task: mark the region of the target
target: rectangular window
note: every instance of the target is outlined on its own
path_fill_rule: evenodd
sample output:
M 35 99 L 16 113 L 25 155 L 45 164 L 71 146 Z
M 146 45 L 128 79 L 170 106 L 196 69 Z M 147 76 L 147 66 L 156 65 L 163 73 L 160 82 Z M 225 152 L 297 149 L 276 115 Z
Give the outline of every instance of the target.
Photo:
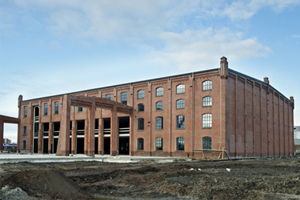
M 121 95 L 121 103 L 127 105 L 127 92 L 122 92 Z
M 142 138 L 138 138 L 137 141 L 137 150 L 144 150 L 144 139 Z
M 27 106 L 24 106 L 24 116 L 23 114 L 24 118 L 27 117 Z
M 47 115 L 48 113 L 48 104 L 46 103 L 44 103 L 44 115 Z
M 138 130 L 144 130 L 144 118 L 139 118 L 138 121 Z
M 157 117 L 156 120 L 156 129 L 163 129 L 163 118 L 161 117 Z
M 163 150 L 163 139 L 161 138 L 156 138 L 155 142 L 155 146 L 156 150 Z
M 27 127 L 25 126 L 23 126 L 23 135 L 26 135 L 27 133 Z
M 82 112 L 83 110 L 83 108 L 82 107 L 78 107 L 78 112 Z
M 111 94 L 107 94 L 106 96 L 105 94 L 105 98 L 111 100 Z
M 176 128 L 180 129 L 184 129 L 184 116 L 182 115 L 180 115 L 176 117 Z
M 26 149 L 26 140 L 23 140 L 23 149 Z
M 202 127 L 205 128 L 211 128 L 212 126 L 212 114 L 203 114 L 202 117 Z
M 177 138 L 176 139 L 176 150 L 179 151 L 184 151 L 184 138 L 183 137 L 179 137 Z
M 59 107 L 58 102 L 55 102 L 54 105 L 54 114 L 58 114 L 59 112 Z

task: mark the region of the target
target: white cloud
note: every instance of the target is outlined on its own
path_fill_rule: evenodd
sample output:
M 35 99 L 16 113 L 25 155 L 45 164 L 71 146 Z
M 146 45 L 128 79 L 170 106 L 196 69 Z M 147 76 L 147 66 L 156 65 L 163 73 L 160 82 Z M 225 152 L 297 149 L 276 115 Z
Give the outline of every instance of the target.
M 285 9 L 289 8 L 293 8 L 295 6 L 300 5 L 300 0 L 249 0 L 245 0 L 243 1 L 234 1 L 230 4 L 227 4 L 225 0 L 224 2 L 216 7 L 207 12 L 208 13 L 212 15 L 219 16 L 225 16 L 231 19 L 235 20 L 248 19 L 255 15 L 259 10 L 264 8 L 269 7 L 276 11 L 277 12 L 281 12 Z
M 152 50 L 151 55 L 154 62 L 157 62 L 165 66 L 171 66 L 178 67 L 182 70 L 195 70 L 212 68 L 216 60 L 223 56 L 231 57 L 230 60 L 238 60 L 251 57 L 256 57 L 265 56 L 270 52 L 269 48 L 262 45 L 254 38 L 248 38 L 244 39 L 242 33 L 235 33 L 226 28 L 215 32 L 212 28 L 208 28 L 201 31 L 186 31 L 182 33 L 174 33 L 166 32 L 162 33 L 160 37 L 166 44 L 162 50 Z

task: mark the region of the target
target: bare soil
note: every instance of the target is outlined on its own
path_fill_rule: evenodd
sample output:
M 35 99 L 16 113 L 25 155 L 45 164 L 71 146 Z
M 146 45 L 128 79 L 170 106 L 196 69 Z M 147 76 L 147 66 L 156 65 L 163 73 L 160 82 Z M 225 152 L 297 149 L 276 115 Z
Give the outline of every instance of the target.
M 28 163 L 6 164 L 0 165 L 0 187 L 8 185 L 12 188 L 20 188 L 30 196 L 39 199 L 150 199 L 300 199 L 300 158 L 287 158 L 285 159 L 232 160 L 209 161 L 205 160 L 198 160 L 170 163 L 142 162 L 131 164 L 119 164 L 96 162 L 49 163 Z

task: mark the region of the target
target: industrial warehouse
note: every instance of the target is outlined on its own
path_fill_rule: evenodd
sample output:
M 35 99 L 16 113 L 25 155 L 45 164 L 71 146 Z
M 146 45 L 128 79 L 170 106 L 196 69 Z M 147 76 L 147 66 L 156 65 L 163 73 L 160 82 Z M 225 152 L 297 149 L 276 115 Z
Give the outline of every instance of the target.
M 118 85 L 111 86 L 40 98 L 24 100 L 22 95 L 19 96 L 18 151 L 32 153 L 55 153 L 56 155 L 85 154 L 89 156 L 100 155 L 113 155 L 180 157 L 208 158 L 221 159 L 227 157 L 284 157 L 294 153 L 294 128 L 293 121 L 294 101 L 293 97 L 288 98 L 271 86 L 267 77 L 262 81 L 248 76 L 228 68 L 227 57 L 221 57 L 220 68 Z

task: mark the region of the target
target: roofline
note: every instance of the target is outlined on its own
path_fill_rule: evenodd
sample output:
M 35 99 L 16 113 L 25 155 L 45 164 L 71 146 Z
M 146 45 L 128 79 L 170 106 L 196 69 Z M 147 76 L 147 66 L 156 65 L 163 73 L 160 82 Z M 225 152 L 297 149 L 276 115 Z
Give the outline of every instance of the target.
M 230 71 L 243 76 L 251 79 L 261 83 L 267 86 L 268 84 L 268 83 L 265 82 L 260 80 L 247 75 L 240 72 L 236 71 L 232 69 L 227 69 Z M 269 84 L 269 86 L 278 93 L 282 96 L 288 100 L 292 103 L 295 103 L 292 101 L 276 89 L 271 85 Z
M 196 74 L 210 72 L 217 71 L 221 68 L 214 68 L 212 69 L 207 70 L 192 72 L 188 73 L 180 74 L 169 76 L 157 78 L 152 79 L 148 79 L 140 81 L 133 82 L 120 84 L 108 86 L 96 88 L 89 89 L 87 90 L 83 90 L 67 93 L 60 94 L 48 96 L 36 98 L 26 100 L 22 100 L 22 102 L 24 102 L 38 100 L 46 98 L 50 98 L 57 97 L 65 95 L 69 95 L 78 93 L 87 92 L 95 90 L 105 89 L 115 87 L 120 87 L 120 86 L 136 84 L 146 82 L 155 81 L 164 79 L 168 79 L 180 76 L 184 76 Z

